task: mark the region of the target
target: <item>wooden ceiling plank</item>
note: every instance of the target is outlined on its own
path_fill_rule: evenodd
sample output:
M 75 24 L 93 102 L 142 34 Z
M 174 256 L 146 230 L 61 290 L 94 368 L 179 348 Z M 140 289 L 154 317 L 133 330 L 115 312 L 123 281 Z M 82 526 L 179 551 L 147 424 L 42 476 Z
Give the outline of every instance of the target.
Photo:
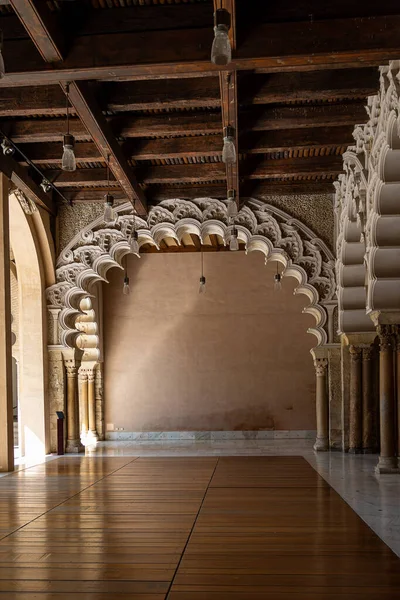
M 243 114 L 241 118 L 241 132 L 258 131 L 267 131 L 310 128 L 354 126 L 354 124 L 365 121 L 367 117 L 364 102 L 332 104 L 320 106 L 297 106 L 265 107 L 260 111 L 253 110 Z M 155 136 L 191 135 L 212 135 L 221 133 L 221 119 L 219 113 L 182 113 L 184 114 L 132 116 L 126 116 L 123 120 L 119 117 L 111 117 L 108 122 L 121 138 L 135 138 Z M 15 143 L 51 142 L 62 141 L 62 137 L 65 127 L 65 119 L 32 119 L 14 120 L 4 123 L 3 128 Z M 78 119 L 72 118 L 70 122 L 71 132 L 79 142 L 91 140 L 88 132 Z
M 84 82 L 71 82 L 69 89 L 69 95 L 71 103 L 75 109 L 82 123 L 89 133 L 94 143 L 105 160 L 109 161 L 110 169 L 121 186 L 125 191 L 129 200 L 134 204 L 139 214 L 146 214 L 147 210 L 145 197 L 136 180 L 136 178 L 123 153 L 121 148 L 112 132 L 109 124 L 100 109 L 92 93 L 88 83 Z
M 32 53 L 30 40 L 9 40 L 4 49 L 7 74 L 0 82 L 0 86 L 39 84 L 73 80 L 109 80 L 117 78 L 140 78 L 175 77 L 181 73 L 203 74 L 226 70 L 211 64 L 209 55 L 212 42 L 212 27 L 133 33 L 129 32 L 76 37 L 66 60 L 56 68 L 45 67 Z M 300 22 L 270 23 L 255 23 L 252 32 L 238 46 L 236 56 L 229 67 L 233 70 L 262 70 L 266 72 L 303 71 L 374 66 L 399 57 L 400 47 L 398 32 L 400 28 L 400 15 L 370 17 L 366 19 L 354 18 Z M 184 60 L 181 49 L 185 47 Z
M 329 180 L 300 181 L 281 181 L 272 179 L 270 180 L 248 180 L 242 184 L 242 198 L 251 196 L 258 197 L 277 195 L 289 196 L 296 195 L 325 194 L 334 192 L 333 182 Z M 226 184 L 200 184 L 182 186 L 152 185 L 146 187 L 146 195 L 150 204 L 155 204 L 161 201 L 173 198 L 192 199 L 203 197 L 222 199 L 226 198 Z M 73 202 L 104 202 L 103 189 L 80 189 L 78 190 L 65 190 L 64 195 Z M 114 198 L 123 200 L 124 196 L 122 190 L 113 190 Z
M 342 172 L 343 168 L 341 158 L 334 155 L 329 156 L 289 159 L 275 159 L 256 161 L 244 161 L 240 176 L 244 179 L 265 179 L 283 177 L 292 177 L 302 175 L 318 176 L 322 174 L 333 175 Z M 144 184 L 160 184 L 164 185 L 178 183 L 220 182 L 224 179 L 225 171 L 223 163 L 207 163 L 205 164 L 169 165 L 142 167 L 137 169 L 138 180 Z M 68 172 L 52 170 L 44 174 L 59 187 L 77 187 L 87 185 L 105 186 L 107 181 L 105 168 L 91 168 L 89 169 L 79 169 L 73 172 Z
M 342 127 L 316 127 L 312 129 L 300 129 L 276 130 L 265 132 L 250 132 L 241 136 L 241 152 L 247 154 L 263 154 L 281 152 L 296 148 L 302 150 L 309 148 L 340 147 L 353 143 L 352 131 L 354 126 Z M 123 144 L 123 150 L 126 157 L 137 161 L 162 159 L 212 157 L 221 157 L 221 139 L 219 135 L 179 138 L 153 139 L 136 139 L 133 143 L 128 141 Z M 49 164 L 60 165 L 62 152 L 59 144 L 53 142 L 46 144 L 37 143 L 23 144 L 19 148 L 36 164 Z M 75 153 L 77 162 L 98 162 L 104 159 L 93 142 L 82 142 L 75 145 Z

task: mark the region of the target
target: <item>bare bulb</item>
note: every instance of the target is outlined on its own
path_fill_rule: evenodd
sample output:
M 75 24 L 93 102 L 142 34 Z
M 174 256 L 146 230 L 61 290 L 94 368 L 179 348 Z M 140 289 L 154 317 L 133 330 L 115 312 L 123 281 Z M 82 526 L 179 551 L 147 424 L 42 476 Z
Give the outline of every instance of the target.
M 232 58 L 231 53 L 231 47 L 229 38 L 228 33 L 228 29 L 226 25 L 220 24 L 214 27 L 214 38 L 212 46 L 211 55 L 211 62 L 217 65 L 226 65 L 230 63 Z
M 139 255 L 139 250 L 138 235 L 136 230 L 134 230 L 131 235 L 129 241 L 130 248 L 132 253 L 138 255 Z
M 239 249 L 239 243 L 236 230 L 234 230 L 231 235 L 230 240 L 229 247 L 231 251 L 238 251 Z
M 123 290 L 123 294 L 125 295 L 129 295 L 130 293 L 129 277 L 125 276 L 124 279 Z
M 222 161 L 226 164 L 232 164 L 236 162 L 236 152 L 235 145 L 233 137 L 229 136 L 225 136 L 223 142 L 224 140 L 222 155 Z
M 200 277 L 199 294 L 204 294 L 206 291 L 206 279 L 203 275 Z
M 274 291 L 278 292 L 282 290 L 281 275 L 278 273 L 276 273 L 274 277 Z
M 62 170 L 67 171 L 76 171 L 76 160 L 74 152 L 74 136 L 68 134 L 64 136 L 63 152 L 62 159 Z
M 115 212 L 112 205 L 108 202 L 107 201 L 104 205 L 104 219 L 105 223 L 110 223 L 114 221 L 115 221 Z

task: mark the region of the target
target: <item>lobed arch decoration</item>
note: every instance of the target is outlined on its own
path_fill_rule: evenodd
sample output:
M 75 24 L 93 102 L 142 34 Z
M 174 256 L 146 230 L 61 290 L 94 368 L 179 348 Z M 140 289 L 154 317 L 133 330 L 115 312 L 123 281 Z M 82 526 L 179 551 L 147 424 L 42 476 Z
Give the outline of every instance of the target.
M 397 323 L 400 315 L 400 104 L 400 61 L 392 61 L 388 66 L 380 67 L 380 89 L 378 94 L 369 98 L 367 107 L 368 119 L 364 125 L 358 125 L 353 132 L 355 143 L 344 155 L 344 173 L 336 184 L 336 212 L 339 222 L 337 244 L 337 262 L 339 325 L 341 332 L 356 331 L 372 331 L 368 319 L 377 324 L 376 315 L 390 312 Z M 354 284 L 351 292 L 350 280 L 351 268 L 353 269 Z
M 82 302 L 94 297 L 96 285 L 101 281 L 107 281 L 107 271 L 113 267 L 122 268 L 123 257 L 131 252 L 128 240 L 133 228 L 134 217 L 140 247 L 149 244 L 158 248 L 163 239 L 173 238 L 179 246 L 184 235 L 194 233 L 202 242 L 207 235 L 218 235 L 225 243 L 229 243 L 233 227 L 228 216 L 226 202 L 209 198 L 200 198 L 192 201 L 177 199 L 166 200 L 151 209 L 146 220 L 133 214 L 132 205 L 128 202 L 117 207 L 117 218 L 113 224 L 105 224 L 101 216 L 82 230 L 63 251 L 58 259 L 56 271 L 57 283 L 47 288 L 47 301 L 50 308 L 58 308 L 61 328 L 61 344 L 67 347 L 90 347 L 93 353 L 96 337 L 91 337 L 90 341 L 83 338 L 86 334 L 82 327 L 82 320 L 88 323 Z M 279 261 L 284 267 L 283 275 L 293 277 L 298 281 L 295 294 L 306 294 L 310 304 L 303 310 L 315 317 L 315 326 L 307 330 L 316 336 L 318 346 L 328 343 L 328 307 L 336 304 L 335 262 L 332 254 L 324 242 L 315 236 L 308 227 L 277 208 L 251 198 L 240 210 L 235 220 L 239 241 L 245 244 L 246 252 L 261 251 L 267 260 Z M 96 336 L 95 318 L 92 318 L 90 336 Z

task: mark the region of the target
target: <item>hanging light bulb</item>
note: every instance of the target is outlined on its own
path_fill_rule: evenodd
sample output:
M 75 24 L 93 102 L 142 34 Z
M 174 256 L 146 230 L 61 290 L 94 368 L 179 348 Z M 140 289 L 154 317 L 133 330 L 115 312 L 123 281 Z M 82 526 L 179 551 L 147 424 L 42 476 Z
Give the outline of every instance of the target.
M 211 51 L 211 62 L 217 65 L 226 65 L 230 63 L 232 59 L 231 45 L 228 34 L 229 29 L 230 17 L 229 13 L 224 9 L 218 9 L 214 14 L 214 38 Z
M 277 291 L 281 291 L 282 287 L 281 280 L 281 274 L 279 273 L 279 269 L 278 264 L 277 262 L 277 271 L 274 277 L 274 291 L 279 292 Z
M 201 247 L 201 274 L 199 282 L 199 294 L 204 294 L 206 291 L 206 279 L 204 275 L 204 262 L 203 247 Z
M 114 197 L 108 193 L 107 193 L 104 198 L 105 198 L 104 209 L 104 222 L 106 223 L 110 223 L 114 221 L 115 221 L 116 216 L 115 215 L 115 211 L 113 207 L 114 205 Z
M 238 213 L 236 200 L 235 199 L 235 192 L 234 190 L 230 190 L 228 191 L 228 195 L 227 214 L 228 218 L 232 218 L 236 217 Z
M 237 233 L 237 231 L 235 227 L 233 227 L 230 239 L 229 247 L 231 251 L 238 251 L 239 249 L 239 243 Z
M 222 157 L 222 161 L 226 164 L 232 164 L 236 162 L 236 154 L 235 141 L 234 137 L 235 133 L 234 128 L 230 126 L 224 128 L 224 132 Z
M 136 230 L 134 229 L 131 234 L 130 238 L 129 239 L 129 243 L 131 250 L 133 254 L 139 255 L 139 251 L 138 234 Z
M 4 60 L 2 52 L 3 52 L 3 33 L 1 29 L 0 31 L 0 79 L 4 77 L 5 75 L 5 67 Z
M 125 270 L 125 273 L 123 287 L 123 294 L 125 295 L 129 295 L 130 293 L 129 277 L 127 275 Z
M 10 141 L 5 138 L 4 138 L 1 144 L 1 147 L 4 155 L 7 156 L 11 156 L 15 153 L 15 149 L 10 142 Z
M 69 83 L 66 86 L 66 106 L 67 128 L 67 132 L 64 136 L 63 141 L 63 148 L 62 163 L 61 168 L 65 171 L 76 171 L 76 160 L 74 150 L 75 140 L 74 136 L 70 134 L 69 127 Z
M 43 190 L 45 193 L 49 193 L 51 191 L 52 187 L 51 183 L 45 178 L 43 178 L 41 183 L 40 186 Z

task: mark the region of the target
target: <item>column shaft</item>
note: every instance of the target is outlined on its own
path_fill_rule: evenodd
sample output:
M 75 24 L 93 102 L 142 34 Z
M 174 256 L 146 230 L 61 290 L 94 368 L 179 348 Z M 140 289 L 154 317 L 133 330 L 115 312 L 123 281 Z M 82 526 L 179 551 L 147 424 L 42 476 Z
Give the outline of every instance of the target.
M 362 348 L 352 345 L 350 347 L 350 414 L 349 423 L 350 427 L 349 436 L 349 452 L 354 453 L 360 452 L 362 447 Z
M 88 413 L 88 378 L 87 373 L 83 372 L 79 372 L 79 399 L 81 418 L 81 441 L 84 443 L 86 439 L 89 428 Z
M 79 411 L 77 393 L 77 370 L 76 366 L 67 366 L 67 435 L 66 452 L 71 452 L 75 453 L 82 450 L 79 433 Z
M 400 329 L 400 325 L 396 325 L 396 384 L 397 406 L 397 456 L 400 457 Z M 400 458 L 399 459 L 398 459 L 400 464 Z
M 388 473 L 397 471 L 397 465 L 395 435 L 395 400 L 394 377 L 393 344 L 393 336 L 389 325 L 382 325 L 378 327 L 378 331 L 380 338 L 380 455 L 377 470 L 378 473 Z
M 9 180 L 0 172 L 0 472 L 6 472 L 14 470 L 13 414 L 12 379 L 11 323 L 10 273 L 10 250 L 9 227 Z
M 328 403 L 327 380 L 327 370 L 328 360 L 325 358 L 315 358 L 314 363 L 316 370 L 316 412 L 317 438 L 314 447 L 314 451 L 327 451 L 329 447 L 329 412 Z
M 96 409 L 95 386 L 95 375 L 94 370 L 88 374 L 88 425 L 90 438 L 93 440 L 97 440 L 96 421 Z
M 373 347 L 363 348 L 362 361 L 362 448 L 364 453 L 371 453 L 375 451 L 376 443 L 374 431 L 376 416 L 374 408 L 372 369 Z

